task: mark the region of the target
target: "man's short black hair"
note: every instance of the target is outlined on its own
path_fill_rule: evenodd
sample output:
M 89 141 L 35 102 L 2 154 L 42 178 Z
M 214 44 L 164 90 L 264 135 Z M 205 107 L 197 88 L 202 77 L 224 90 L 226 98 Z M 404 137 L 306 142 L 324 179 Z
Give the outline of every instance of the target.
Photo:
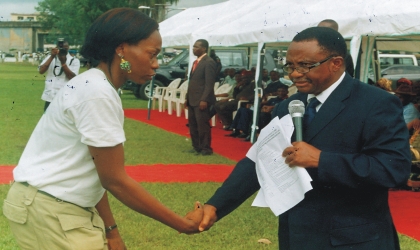
M 202 46 L 203 47 L 207 50 L 205 51 L 208 52 L 209 44 L 207 40 L 203 39 L 200 39 L 196 41 L 199 42 L 200 42 Z
M 312 27 L 306 29 L 299 33 L 293 38 L 293 42 L 297 42 L 310 41 L 316 40 L 320 48 L 325 51 L 329 54 L 339 56 L 345 58 L 347 51 L 347 46 L 345 41 L 342 35 L 338 32 L 333 29 L 325 27 Z
M 288 90 L 289 87 L 288 86 L 284 84 L 280 84 L 279 86 L 278 84 L 277 91 L 279 89 L 283 89 Z

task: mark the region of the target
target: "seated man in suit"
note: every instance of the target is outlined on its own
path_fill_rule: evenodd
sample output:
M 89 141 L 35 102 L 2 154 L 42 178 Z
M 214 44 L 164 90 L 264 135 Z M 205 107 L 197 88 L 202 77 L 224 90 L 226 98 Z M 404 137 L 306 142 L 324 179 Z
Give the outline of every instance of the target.
M 369 250 L 373 249 L 390 250 L 399 249 L 399 242 L 388 205 L 388 189 L 406 183 L 410 172 L 411 158 L 408 140 L 409 136 L 402 114 L 402 105 L 397 97 L 353 78 L 345 71 L 346 44 L 344 38 L 334 29 L 322 27 L 313 27 L 302 31 L 295 36 L 288 49 L 284 69 L 300 91 L 278 104 L 273 111 L 273 116 L 282 117 L 288 114 L 288 104 L 294 100 L 299 100 L 308 105 L 314 115 L 313 119 L 307 119 L 303 131 L 303 141 L 295 141 L 295 134 L 292 138 L 292 146 L 286 148 L 282 153 L 285 163 L 292 167 L 303 167 L 312 178 L 312 189 L 305 194 L 305 198 L 295 206 L 279 216 L 279 245 L 282 250 L 299 249 L 355 249 Z M 256 172 L 255 163 L 248 158 L 244 158 L 237 164 L 232 173 L 204 206 L 204 216 L 199 228 L 200 231 L 208 230 L 215 222 L 231 212 L 260 188 Z

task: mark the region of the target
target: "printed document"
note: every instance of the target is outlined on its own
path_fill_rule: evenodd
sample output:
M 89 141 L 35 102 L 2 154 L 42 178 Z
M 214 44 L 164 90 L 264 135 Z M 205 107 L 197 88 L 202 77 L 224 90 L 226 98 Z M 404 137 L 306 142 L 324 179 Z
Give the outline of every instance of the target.
M 269 207 L 276 216 L 280 215 L 302 201 L 306 192 L 312 189 L 311 183 L 312 180 L 307 171 L 301 167 L 290 167 L 285 163 L 285 159 L 282 155 L 283 150 L 287 147 L 291 146 L 291 139 L 294 129 L 293 121 L 290 115 L 286 115 L 280 119 L 276 117 L 262 130 L 257 140 L 247 153 L 247 157 L 256 163 L 256 172 L 261 188 L 251 206 L 265 207 Z

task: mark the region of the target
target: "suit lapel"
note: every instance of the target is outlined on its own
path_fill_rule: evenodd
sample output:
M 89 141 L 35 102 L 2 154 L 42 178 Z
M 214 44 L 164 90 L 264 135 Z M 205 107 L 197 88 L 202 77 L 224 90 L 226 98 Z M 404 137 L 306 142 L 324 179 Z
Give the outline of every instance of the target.
M 339 115 L 346 105 L 343 101 L 348 98 L 353 87 L 352 80 L 350 76 L 346 75 L 345 77 L 338 87 L 336 88 L 322 105 L 320 109 L 315 116 L 310 125 L 306 130 L 304 134 L 304 138 L 306 142 L 309 142 L 337 116 Z
M 208 55 L 207 57 L 207 55 L 203 57 L 199 62 L 196 67 L 194 71 L 191 70 L 191 74 L 189 75 L 193 75 L 196 71 L 197 72 L 198 69 L 201 68 L 201 67 L 203 64 L 205 60 L 207 60 Z

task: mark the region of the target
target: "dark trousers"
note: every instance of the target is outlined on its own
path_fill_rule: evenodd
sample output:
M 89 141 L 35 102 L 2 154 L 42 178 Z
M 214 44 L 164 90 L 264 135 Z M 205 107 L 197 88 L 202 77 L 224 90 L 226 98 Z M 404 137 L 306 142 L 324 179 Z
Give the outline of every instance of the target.
M 242 107 L 238 109 L 235 117 L 232 122 L 231 127 L 236 130 L 240 130 L 245 134 L 249 134 L 250 128 L 250 126 L 252 122 L 252 118 L 253 112 L 251 109 L 243 107 Z
M 237 110 L 238 102 L 237 100 L 232 100 L 230 101 L 220 101 L 215 104 L 215 109 L 224 126 L 230 126 L 232 123 L 233 118 L 232 116 L 232 112 Z
M 211 145 L 211 126 L 209 120 L 211 119 L 209 109 L 207 108 L 204 110 L 200 110 L 198 105 L 194 107 L 188 106 L 188 120 L 191 139 L 193 148 L 198 152 L 213 152 Z

